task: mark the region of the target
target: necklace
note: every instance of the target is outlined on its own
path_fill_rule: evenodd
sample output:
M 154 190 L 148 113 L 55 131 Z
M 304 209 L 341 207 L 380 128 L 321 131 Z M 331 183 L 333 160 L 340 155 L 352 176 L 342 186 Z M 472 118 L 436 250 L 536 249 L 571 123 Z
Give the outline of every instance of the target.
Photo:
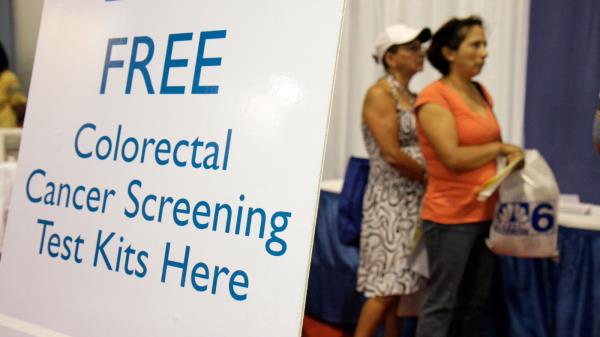
M 399 82 L 394 76 L 390 75 L 388 77 L 388 81 L 392 90 L 392 93 L 397 102 L 397 105 L 400 101 L 400 94 L 404 94 L 405 96 L 409 98 L 410 106 L 414 105 L 415 99 L 414 95 L 410 92 L 406 86 L 401 86 Z

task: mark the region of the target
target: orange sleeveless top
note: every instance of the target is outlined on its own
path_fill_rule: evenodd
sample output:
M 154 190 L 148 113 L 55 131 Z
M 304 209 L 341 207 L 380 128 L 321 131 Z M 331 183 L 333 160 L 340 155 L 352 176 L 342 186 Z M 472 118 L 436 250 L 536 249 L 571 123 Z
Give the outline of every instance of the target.
M 491 220 L 497 199 L 496 193 L 485 202 L 475 200 L 482 184 L 496 174 L 496 161 L 493 160 L 476 169 L 457 171 L 449 170 L 440 160 L 421 129 L 417 119 L 417 131 L 429 178 L 422 205 L 421 216 L 424 220 L 428 220 L 443 224 L 461 224 Z M 419 108 L 428 103 L 436 104 L 450 111 L 454 116 L 459 143 L 461 146 L 478 145 L 501 140 L 500 129 L 491 108 L 493 104 L 491 97 L 485 88 L 481 87 L 489 105 L 486 116 L 480 115 L 470 109 L 455 89 L 439 80 L 429 85 L 419 94 L 415 104 L 415 111 L 418 115 Z

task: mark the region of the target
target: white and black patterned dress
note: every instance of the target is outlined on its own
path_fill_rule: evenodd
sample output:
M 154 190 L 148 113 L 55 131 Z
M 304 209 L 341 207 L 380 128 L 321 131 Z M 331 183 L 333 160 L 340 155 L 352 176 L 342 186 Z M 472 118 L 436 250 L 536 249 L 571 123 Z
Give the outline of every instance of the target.
M 379 148 L 367 126 L 363 124 L 362 128 L 365 144 L 369 155 L 370 165 L 369 175 L 363 203 L 363 220 L 360 241 L 360 262 L 357 277 L 357 290 L 363 292 L 366 297 L 373 297 L 412 294 L 425 286 L 425 279 L 411 269 L 409 259 L 415 247 L 415 240 L 420 223 L 420 206 L 424 188 L 420 183 L 402 176 L 384 160 Z M 397 98 L 399 90 L 398 83 L 389 75 L 387 79 L 396 100 L 396 107 L 399 130 L 398 135 L 402 150 L 420 163 L 424 163 L 416 132 L 416 123 L 413 111 L 402 109 Z

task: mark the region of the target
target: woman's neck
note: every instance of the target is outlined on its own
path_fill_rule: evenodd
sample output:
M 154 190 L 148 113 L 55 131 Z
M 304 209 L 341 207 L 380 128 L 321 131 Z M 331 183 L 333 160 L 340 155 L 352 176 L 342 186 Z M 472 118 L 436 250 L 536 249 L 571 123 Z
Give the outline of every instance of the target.
M 409 91 L 408 87 L 410 80 L 412 77 L 412 75 L 404 74 L 398 71 L 389 72 L 402 88 L 406 89 L 407 93 Z
M 456 88 L 462 91 L 468 91 L 470 90 L 472 85 L 471 80 L 471 78 L 465 77 L 455 73 L 451 73 L 445 76 L 446 81 Z

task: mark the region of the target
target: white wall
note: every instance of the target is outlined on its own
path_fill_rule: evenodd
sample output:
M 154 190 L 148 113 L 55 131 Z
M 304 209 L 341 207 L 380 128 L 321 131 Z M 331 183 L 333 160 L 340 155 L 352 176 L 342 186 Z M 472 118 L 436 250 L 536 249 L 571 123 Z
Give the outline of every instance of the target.
M 28 92 L 30 83 L 37 40 L 43 4 L 43 0 L 13 0 L 13 7 L 14 41 L 14 57 L 13 67 L 22 83 L 24 91 Z
M 403 23 L 416 27 L 429 26 L 434 32 L 443 23 L 454 16 L 480 15 L 483 19 L 487 30 L 489 56 L 482 74 L 478 78 L 489 90 L 494 98 L 495 106 L 494 110 L 502 130 L 504 140 L 518 144 L 522 142 L 529 17 L 529 0 L 510 1 L 500 0 L 347 0 L 342 39 L 337 69 L 323 175 L 323 179 L 335 179 L 343 176 L 348 158 L 352 155 L 366 156 L 361 131 L 361 111 L 363 98 L 366 91 L 383 73 L 381 66 L 374 63 L 371 57 L 373 42 L 377 34 L 390 24 Z M 417 92 L 430 82 L 440 77 L 439 73 L 426 62 L 424 72 L 415 76 L 410 86 L 413 91 Z

